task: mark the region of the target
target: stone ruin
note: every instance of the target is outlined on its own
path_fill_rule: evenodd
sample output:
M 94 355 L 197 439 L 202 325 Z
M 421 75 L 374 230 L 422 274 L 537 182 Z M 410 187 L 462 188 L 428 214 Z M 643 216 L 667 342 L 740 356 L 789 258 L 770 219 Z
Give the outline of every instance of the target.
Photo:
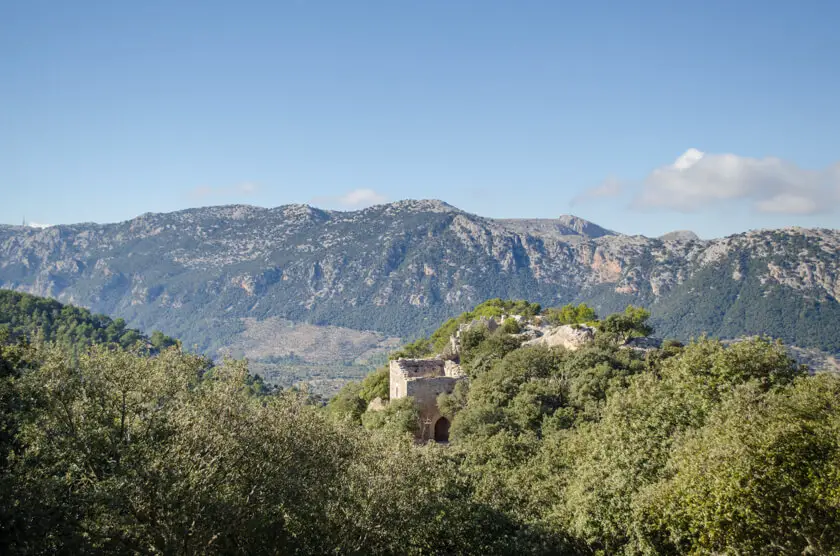
M 409 396 L 413 398 L 419 409 L 421 426 L 416 436 L 418 440 L 433 440 L 439 442 L 448 442 L 450 421 L 441 414 L 437 404 L 437 397 L 442 393 L 451 393 L 458 382 L 466 380 L 466 376 L 462 374 L 460 366 L 451 360 L 433 358 L 431 359 L 399 359 L 390 361 L 390 399 L 393 400 Z
M 390 400 L 412 396 L 419 408 L 421 425 L 415 437 L 420 441 L 448 442 L 450 421 L 440 413 L 437 402 L 438 396 L 443 393 L 452 393 L 457 383 L 468 380 L 467 376 L 461 371 L 460 360 L 461 337 L 464 333 L 479 327 L 485 327 L 492 332 L 509 318 L 525 325 L 519 335 L 524 341 L 522 345 L 544 345 L 548 347 L 560 346 L 566 349 L 575 350 L 594 340 L 595 328 L 583 325 L 550 326 L 538 318 L 531 322 L 518 315 L 506 315 L 498 321 L 494 318 L 481 317 L 468 323 L 461 324 L 442 353 L 434 358 L 418 359 L 400 359 L 389 361 Z M 370 409 L 374 411 L 384 409 L 383 401 L 378 399 L 371 402 Z

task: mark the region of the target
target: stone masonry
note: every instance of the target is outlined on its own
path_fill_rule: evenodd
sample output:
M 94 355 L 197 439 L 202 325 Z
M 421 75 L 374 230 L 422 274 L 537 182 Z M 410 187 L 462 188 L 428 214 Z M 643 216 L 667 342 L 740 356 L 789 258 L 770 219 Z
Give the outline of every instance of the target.
M 414 398 L 420 412 L 421 428 L 417 435 L 418 440 L 448 441 L 450 422 L 440 414 L 436 398 L 442 393 L 451 393 L 458 382 L 467 379 L 462 373 L 459 365 L 451 361 L 435 358 L 433 359 L 398 359 L 390 362 L 390 400 L 409 396 Z
M 460 362 L 461 340 L 463 334 L 477 327 L 485 327 L 492 332 L 510 317 L 521 324 L 524 320 L 520 315 L 505 315 L 498 321 L 494 318 L 481 317 L 468 323 L 461 324 L 442 354 L 429 359 L 399 359 L 390 361 L 390 400 L 406 397 L 413 397 L 419 409 L 421 424 L 417 439 L 422 441 L 433 440 L 441 442 L 448 441 L 450 422 L 440 413 L 436 398 L 442 393 L 451 393 L 458 382 L 467 380 L 461 369 Z M 560 347 L 571 350 L 575 350 L 594 340 L 594 328 L 581 325 L 550 326 L 536 318 L 533 323 L 526 322 L 519 334 L 524 346 L 541 344 L 550 347 Z M 380 399 L 378 404 L 372 404 L 373 411 L 383 407 Z

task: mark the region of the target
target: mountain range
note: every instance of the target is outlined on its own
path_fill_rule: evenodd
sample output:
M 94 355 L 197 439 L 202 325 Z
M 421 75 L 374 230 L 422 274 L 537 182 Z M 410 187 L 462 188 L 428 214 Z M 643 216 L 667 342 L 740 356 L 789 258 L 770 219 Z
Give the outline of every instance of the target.
M 344 363 L 363 365 L 378 359 L 402 339 L 419 336 L 437 327 L 441 321 L 492 297 L 523 298 L 550 306 L 585 301 L 603 315 L 632 304 L 648 307 L 659 335 L 684 339 L 704 333 L 725 338 L 764 333 L 801 347 L 840 353 L 840 230 L 791 228 L 752 231 L 706 241 L 681 230 L 658 238 L 621 234 L 569 214 L 555 219 L 491 219 L 471 214 L 437 200 L 406 200 L 350 212 L 330 211 L 299 204 L 268 208 L 239 205 L 198 208 L 163 214 L 145 214 L 128 221 L 110 224 L 85 223 L 37 229 L 20 226 L 0 226 L 0 287 L 58 299 L 125 319 L 129 325 L 145 330 L 158 329 L 206 353 L 224 351 L 263 360 L 316 362 L 325 358 L 322 346 Z M 288 343 L 289 333 L 306 341 Z

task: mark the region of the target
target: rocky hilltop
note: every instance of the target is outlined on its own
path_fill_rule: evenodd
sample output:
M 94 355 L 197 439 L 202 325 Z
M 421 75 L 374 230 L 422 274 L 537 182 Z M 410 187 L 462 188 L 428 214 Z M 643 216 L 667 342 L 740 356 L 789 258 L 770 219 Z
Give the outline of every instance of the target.
M 206 351 L 235 346 L 248 326 L 270 319 L 378 331 L 377 343 L 387 336 L 410 336 L 433 329 L 437 323 L 490 297 L 525 298 L 549 305 L 586 301 L 605 315 L 632 303 L 649 307 L 659 334 L 683 338 L 703 333 L 727 337 L 766 333 L 800 346 L 840 352 L 840 230 L 792 228 L 755 231 L 704 241 L 687 232 L 655 238 L 623 235 L 570 215 L 552 219 L 491 219 L 473 215 L 436 200 L 396 202 L 353 212 L 326 211 L 302 204 L 267 209 L 248 206 L 207 207 L 165 214 L 146 214 L 119 224 L 79 224 L 38 229 L 0 226 L 0 287 L 47 296 L 125 318 L 131 326 L 162 330 Z

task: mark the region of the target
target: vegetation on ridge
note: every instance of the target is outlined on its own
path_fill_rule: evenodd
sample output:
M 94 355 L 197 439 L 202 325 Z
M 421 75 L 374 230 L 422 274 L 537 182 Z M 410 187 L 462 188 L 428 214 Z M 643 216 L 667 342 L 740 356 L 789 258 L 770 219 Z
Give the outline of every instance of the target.
M 105 315 L 93 314 L 88 310 L 70 305 L 65 305 L 53 300 L 13 291 L 0 290 L 0 330 L 11 340 L 23 338 L 57 344 L 71 350 L 82 350 L 92 344 L 106 344 L 117 345 L 123 348 L 131 348 L 140 343 L 154 351 L 158 351 L 176 345 L 177 341 L 156 330 L 148 338 L 136 329 L 127 328 L 125 320 L 118 318 L 113 320 Z
M 411 400 L 405 397 L 377 416 L 364 411 L 368 401 L 387 394 L 387 374 L 378 370 L 321 408 L 300 392 L 254 393 L 244 361 L 230 361 L 211 369 L 206 359 L 170 347 L 155 355 L 99 345 L 74 354 L 68 345 L 20 342 L 0 343 L 0 550 L 4 554 L 62 553 L 97 554 L 314 554 L 337 553 L 396 554 L 666 554 L 685 553 L 838 554 L 840 539 L 840 376 L 826 373 L 811 375 L 787 356 L 782 345 L 758 337 L 728 346 L 704 337 L 687 345 L 667 341 L 657 350 L 623 346 L 625 337 L 648 333 L 646 313 L 634 308 L 601 320 L 593 342 L 576 350 L 523 345 L 515 332 L 476 327 L 462 334 L 462 362 L 471 379 L 439 404 L 452 419 L 450 446 L 415 445 L 410 434 Z

